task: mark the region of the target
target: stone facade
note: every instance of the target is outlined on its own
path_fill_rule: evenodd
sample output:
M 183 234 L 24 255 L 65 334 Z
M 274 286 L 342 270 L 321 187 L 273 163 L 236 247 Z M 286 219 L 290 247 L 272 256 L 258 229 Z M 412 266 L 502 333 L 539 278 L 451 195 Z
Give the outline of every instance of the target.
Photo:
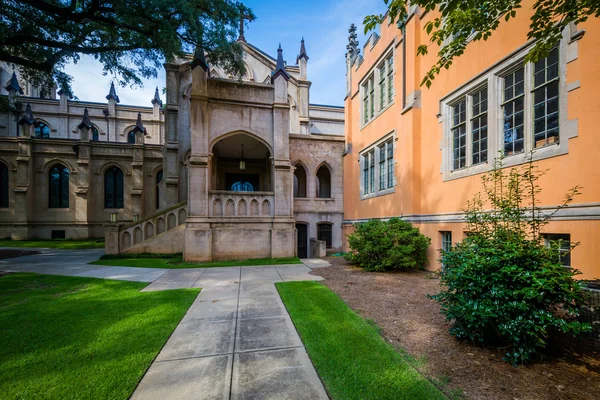
M 12 71 L 2 64 L 0 71 L 4 95 L 26 112 L 0 114 L 0 161 L 8 167 L 8 206 L 0 209 L 0 236 L 17 239 L 58 237 L 81 238 L 106 236 L 108 253 L 152 250 L 152 243 L 161 243 L 161 248 L 183 248 L 187 260 L 200 260 L 309 255 L 311 238 L 325 240 L 329 251 L 339 251 L 342 245 L 341 228 L 343 218 L 342 159 L 344 148 L 344 108 L 309 103 L 308 57 L 303 43 L 296 65 L 285 65 L 281 50 L 277 60 L 248 43 L 241 41 L 247 71 L 241 79 L 228 76 L 220 69 L 207 65 L 203 54 L 165 65 L 167 94 L 163 105 L 157 92 L 151 108 L 119 105 L 116 90 L 111 86 L 106 103 L 72 101 L 67 94 L 42 93 L 28 86 L 29 96 L 10 87 Z M 68 201 L 60 208 L 50 206 L 50 181 L 57 166 L 64 166 L 68 173 Z M 122 172 L 123 204 L 107 209 L 107 175 L 115 166 Z M 173 209 L 179 209 L 172 227 L 166 223 Z M 182 238 L 184 246 L 171 246 L 166 242 Z M 46 127 L 50 137 L 40 137 L 40 127 Z M 26 104 L 31 108 L 31 122 L 27 117 Z

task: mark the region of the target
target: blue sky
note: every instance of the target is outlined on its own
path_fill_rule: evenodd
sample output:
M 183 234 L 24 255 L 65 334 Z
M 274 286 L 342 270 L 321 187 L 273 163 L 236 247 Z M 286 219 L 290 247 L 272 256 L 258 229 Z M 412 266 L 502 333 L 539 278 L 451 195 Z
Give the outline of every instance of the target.
M 288 64 L 294 64 L 300 47 L 300 41 L 303 36 L 309 57 L 308 70 L 308 77 L 312 82 L 310 103 L 342 105 L 345 94 L 345 55 L 349 25 L 353 23 L 357 24 L 361 48 L 365 41 L 362 32 L 362 21 L 365 15 L 385 11 L 384 0 L 340 0 L 273 1 L 247 0 L 243 3 L 251 8 L 257 17 L 245 31 L 246 40 L 274 57 L 280 41 L 282 46 L 284 58 Z M 104 102 L 110 85 L 110 76 L 102 76 L 102 66 L 89 56 L 83 56 L 78 65 L 68 65 L 66 69 L 74 78 L 73 87 L 75 94 L 80 100 Z M 157 79 L 145 80 L 143 88 L 116 87 L 122 104 L 149 106 L 156 86 L 164 87 L 165 72 L 160 69 Z

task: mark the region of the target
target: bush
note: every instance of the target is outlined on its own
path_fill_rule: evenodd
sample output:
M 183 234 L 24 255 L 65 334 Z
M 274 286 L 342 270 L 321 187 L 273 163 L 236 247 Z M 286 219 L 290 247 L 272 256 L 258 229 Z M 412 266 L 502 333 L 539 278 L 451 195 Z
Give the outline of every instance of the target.
M 381 271 L 397 269 L 422 269 L 427 260 L 426 251 L 431 241 L 429 237 L 423 235 L 409 223 L 397 218 L 391 218 L 386 222 L 379 220 L 371 220 L 365 223 L 355 224 L 356 230 L 348 236 L 348 241 L 351 251 L 345 256 L 348 260 L 358 264 L 367 271 Z
M 540 189 L 536 182 L 542 174 L 530 163 L 524 167 L 502 171 L 501 158 L 490 173 L 483 177 L 483 193 L 476 196 L 465 211 L 469 233 L 465 239 L 442 253 L 441 282 L 444 288 L 442 292 L 432 297 L 441 305 L 442 312 L 453 324 L 449 332 L 456 337 L 480 344 L 500 346 L 507 349 L 504 359 L 514 365 L 529 362 L 547 347 L 552 336 L 558 333 L 577 335 L 588 330 L 590 326 L 576 321 L 583 295 L 579 283 L 573 278 L 580 272 L 560 265 L 561 243 L 554 243 L 549 247 L 545 245 L 541 233 L 542 228 L 556 211 L 567 206 L 578 192 L 577 186 L 565 196 L 564 203 L 551 213 L 544 213 L 536 204 Z M 577 244 L 570 244 L 571 251 Z

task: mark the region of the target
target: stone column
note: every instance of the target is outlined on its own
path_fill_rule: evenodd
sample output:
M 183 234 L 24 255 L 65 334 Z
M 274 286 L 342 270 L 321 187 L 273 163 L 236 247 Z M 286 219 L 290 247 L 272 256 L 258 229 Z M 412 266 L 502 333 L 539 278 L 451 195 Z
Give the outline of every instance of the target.
M 166 71 L 167 96 L 166 101 L 166 106 L 164 110 L 165 120 L 165 142 L 163 148 L 163 180 L 161 190 L 160 209 L 179 203 L 178 188 L 179 181 L 178 134 L 179 102 L 180 95 L 179 90 L 179 65 L 175 64 L 164 64 Z
M 15 240 L 32 239 L 33 233 L 29 227 L 29 221 L 33 214 L 33 199 L 35 195 L 33 187 L 33 172 L 32 149 L 33 145 L 31 137 L 34 135 L 34 120 L 31 114 L 31 108 L 28 103 L 25 115 L 18 121 L 21 128 L 21 135 L 17 138 L 18 144 L 17 169 L 15 189 L 14 188 L 15 200 L 14 204 L 15 226 L 11 235 L 11 239 Z

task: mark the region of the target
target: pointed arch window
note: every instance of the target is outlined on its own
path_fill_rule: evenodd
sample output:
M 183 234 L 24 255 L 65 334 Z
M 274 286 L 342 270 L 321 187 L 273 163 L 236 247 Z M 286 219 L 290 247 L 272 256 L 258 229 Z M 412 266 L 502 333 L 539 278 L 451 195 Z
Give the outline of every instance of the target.
M 155 189 L 156 196 L 155 201 L 156 205 L 156 209 L 159 210 L 160 208 L 160 184 L 163 178 L 163 170 L 161 170 L 157 172 L 156 179 L 156 191 Z
M 316 176 L 317 180 L 316 184 L 317 194 L 317 198 L 331 198 L 331 175 L 329 169 L 324 165 L 318 169 Z
M 116 167 L 111 167 L 105 171 L 104 178 L 104 208 L 110 209 L 123 208 L 124 206 L 123 173 L 121 169 L 115 166 Z
M 135 144 L 136 140 L 135 139 L 135 132 L 132 130 L 128 132 L 127 138 L 127 142 L 130 144 Z
M 307 198 L 307 176 L 305 168 L 301 164 L 297 164 L 294 173 L 294 198 Z
M 49 169 L 49 208 L 69 208 L 69 180 L 70 172 L 63 164 L 58 164 Z
M 97 127 L 96 126 L 92 126 L 91 130 L 92 136 L 91 140 L 94 141 L 99 141 L 99 132 Z
M 8 208 L 9 204 L 9 198 L 8 200 L 9 190 L 9 173 L 8 168 L 5 163 L 0 162 L 0 208 Z
M 36 121 L 34 133 L 35 137 L 42 138 L 50 138 L 50 127 L 45 123 L 40 121 Z

